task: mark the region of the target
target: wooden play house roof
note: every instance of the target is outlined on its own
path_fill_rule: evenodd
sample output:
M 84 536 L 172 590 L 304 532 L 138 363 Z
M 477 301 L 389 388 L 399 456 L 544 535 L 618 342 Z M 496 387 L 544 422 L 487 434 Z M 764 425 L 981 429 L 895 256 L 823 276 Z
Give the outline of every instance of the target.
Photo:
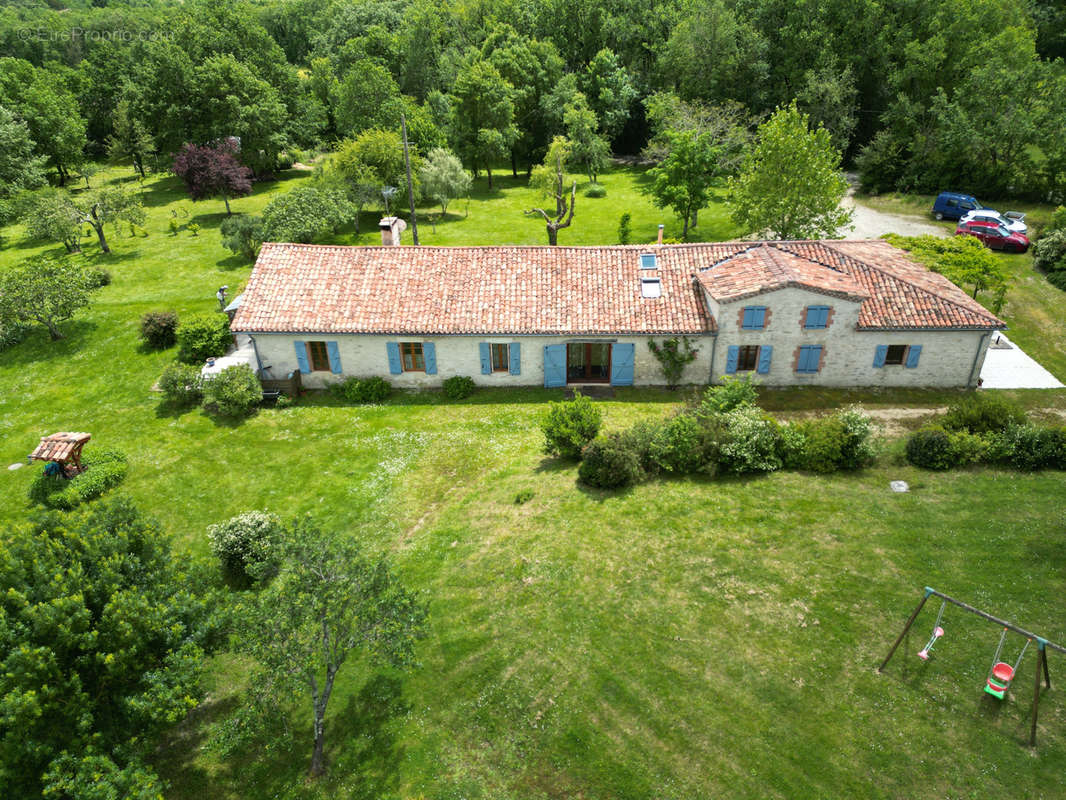
M 89 441 L 91 437 L 90 433 L 78 432 L 58 432 L 42 438 L 40 443 L 30 456 L 32 460 L 51 461 L 62 463 L 72 462 L 80 466 L 81 451 L 85 443 Z

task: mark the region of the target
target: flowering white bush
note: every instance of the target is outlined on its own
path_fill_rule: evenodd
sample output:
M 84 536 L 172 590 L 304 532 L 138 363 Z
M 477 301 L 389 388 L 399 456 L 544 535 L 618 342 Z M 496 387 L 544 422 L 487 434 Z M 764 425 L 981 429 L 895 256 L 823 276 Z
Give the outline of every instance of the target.
M 756 406 L 742 405 L 723 415 L 727 434 L 720 446 L 720 457 L 721 465 L 725 471 L 736 473 L 766 472 L 778 470 L 783 466 L 779 452 L 780 433 L 776 422 Z
M 240 584 L 247 585 L 270 576 L 276 568 L 276 551 L 283 528 L 280 518 L 275 514 L 259 511 L 250 511 L 238 515 L 222 523 L 210 526 L 207 532 L 213 553 L 219 558 L 225 575 L 230 579 Z

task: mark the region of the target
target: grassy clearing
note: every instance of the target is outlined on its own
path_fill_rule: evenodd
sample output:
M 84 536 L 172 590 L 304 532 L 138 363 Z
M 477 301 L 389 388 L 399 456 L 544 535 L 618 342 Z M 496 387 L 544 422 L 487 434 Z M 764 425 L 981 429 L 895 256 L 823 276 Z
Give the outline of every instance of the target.
M 231 708 L 246 673 L 243 663 L 224 653 L 211 660 L 209 699 L 163 742 L 155 760 L 177 798 L 355 797 L 495 798 L 908 797 L 1054 797 L 1066 762 L 1066 706 L 1053 691 L 1043 703 L 1038 751 L 1025 748 L 1033 657 L 1022 665 L 1017 694 L 1001 705 L 979 691 L 998 635 L 993 626 L 950 613 L 933 662 L 916 659 L 936 610 L 929 609 L 884 676 L 873 670 L 927 583 L 1062 641 L 1066 637 L 1058 599 L 1066 588 L 1062 473 L 1028 475 L 984 469 L 938 476 L 894 463 L 890 455 L 859 475 L 813 476 L 790 473 L 750 479 L 656 481 L 621 493 L 592 492 L 576 484 L 576 468 L 541 455 L 537 419 L 554 392 L 537 389 L 486 391 L 455 404 L 434 393 L 400 395 L 380 406 L 348 407 L 312 395 L 292 409 L 263 411 L 240 425 L 219 425 L 199 411 L 163 413 L 150 386 L 174 352 L 143 353 L 135 332 L 140 315 L 149 309 L 208 310 L 221 282 L 236 290 L 250 269 L 218 245 L 222 203 L 191 204 L 167 177 L 147 182 L 148 238 L 115 237 L 111 259 L 88 254 L 115 276 L 57 345 L 38 333 L 0 357 L 0 464 L 20 461 L 43 433 L 64 429 L 90 430 L 96 443 L 126 451 L 131 470 L 122 490 L 155 515 L 183 547 L 206 554 L 206 525 L 254 507 L 290 516 L 310 511 L 325 524 L 390 553 L 407 581 L 425 592 L 433 614 L 419 669 L 405 679 L 358 664 L 339 682 L 330 720 L 330 777 L 316 788 L 303 783 L 309 755 L 305 708 L 290 709 L 295 742 L 267 741 L 225 761 L 204 746 L 213 722 Z M 425 244 L 543 242 L 543 225 L 519 215 L 533 198 L 504 179 L 494 194 L 474 195 L 469 214 L 422 233 Z M 617 169 L 604 178 L 608 199 L 579 198 L 575 226 L 560 236 L 564 244 L 612 244 L 620 212 L 633 211 L 635 241 L 651 241 L 661 215 L 636 194 L 641 173 Z M 1064 377 L 1062 298 L 1019 280 L 1005 311 L 1014 339 Z M 763 405 L 782 414 L 810 413 L 857 400 L 878 411 L 908 406 L 919 415 L 952 399 L 950 391 L 764 390 Z M 602 404 L 611 430 L 671 411 L 678 395 L 631 389 Z M 0 523 L 23 519 L 31 470 L 0 471 Z M 291 172 L 233 206 L 254 213 L 276 192 L 307 178 Z M 701 238 L 732 237 L 722 205 L 701 214 Z M 41 249 L 10 228 L 0 266 Z M 204 230 L 168 235 L 169 213 L 183 207 Z M 1015 393 L 1031 408 L 1064 407 L 1063 392 Z M 367 213 L 361 242 L 376 241 L 375 215 Z M 891 494 L 888 480 L 911 481 L 912 494 Z

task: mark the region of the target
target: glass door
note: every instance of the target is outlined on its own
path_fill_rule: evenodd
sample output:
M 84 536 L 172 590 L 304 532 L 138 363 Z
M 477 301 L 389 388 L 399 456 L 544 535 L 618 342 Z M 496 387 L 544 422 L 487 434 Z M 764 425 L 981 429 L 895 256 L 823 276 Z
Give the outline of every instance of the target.
M 606 383 L 610 382 L 611 348 L 611 343 L 573 343 L 567 345 L 567 382 L 572 383 Z

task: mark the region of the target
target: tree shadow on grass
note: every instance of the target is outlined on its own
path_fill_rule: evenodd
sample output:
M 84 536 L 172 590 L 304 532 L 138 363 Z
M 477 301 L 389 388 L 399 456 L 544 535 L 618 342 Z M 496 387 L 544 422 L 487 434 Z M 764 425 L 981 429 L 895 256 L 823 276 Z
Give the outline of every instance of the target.
M 544 456 L 534 469 L 534 473 L 547 474 L 551 474 L 564 472 L 577 467 L 579 462 L 570 460 L 557 456 Z
M 197 756 L 208 744 L 213 723 L 231 716 L 236 709 L 239 701 L 239 695 L 232 695 L 221 699 L 205 701 L 191 711 L 183 721 L 166 733 L 156 750 L 153 759 L 157 770 L 166 781 L 181 787 L 183 796 L 211 797 L 217 789 L 217 779 L 196 763 Z
M 237 254 L 232 255 L 218 260 L 216 264 L 220 271 L 228 272 L 240 269 L 246 269 L 252 267 L 252 262 L 249 262 L 244 256 Z
M 61 323 L 59 327 L 65 338 L 53 342 L 44 328 L 37 327 L 20 343 L 0 353 L 0 363 L 23 366 L 72 356 L 78 353 L 90 339 L 97 327 L 96 323 L 85 319 L 78 319 Z

